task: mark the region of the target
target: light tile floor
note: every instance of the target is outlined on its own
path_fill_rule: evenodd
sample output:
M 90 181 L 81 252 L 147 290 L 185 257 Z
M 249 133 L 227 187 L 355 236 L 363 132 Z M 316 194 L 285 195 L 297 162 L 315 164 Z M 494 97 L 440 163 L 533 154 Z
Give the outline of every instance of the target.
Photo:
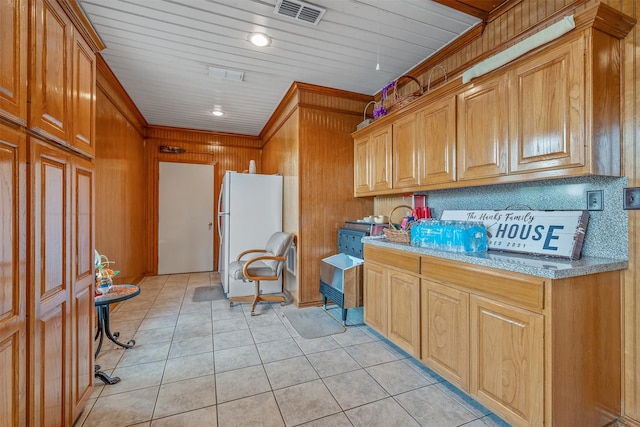
M 224 298 L 217 272 L 146 277 L 142 282 L 140 295 L 120 304 L 111 315 L 111 330 L 120 332 L 120 342 L 134 338 L 137 344 L 127 351 L 106 340 L 97 362 L 106 373 L 122 378 L 116 385 L 104 385 L 98 378 L 91 397 L 77 423 L 76 427 L 121 426 L 327 426 L 464 426 L 468 427 L 507 426 L 505 422 L 455 388 L 361 322 L 361 310 L 349 309 L 348 328 L 344 333 L 313 339 L 301 338 L 286 318 L 286 311 L 298 309 L 294 306 L 262 303 L 257 307 L 258 316 L 251 317 L 249 304 L 237 304 L 232 308 Z M 196 289 L 208 287 L 213 300 L 193 302 Z M 337 318 L 340 309 L 328 310 Z

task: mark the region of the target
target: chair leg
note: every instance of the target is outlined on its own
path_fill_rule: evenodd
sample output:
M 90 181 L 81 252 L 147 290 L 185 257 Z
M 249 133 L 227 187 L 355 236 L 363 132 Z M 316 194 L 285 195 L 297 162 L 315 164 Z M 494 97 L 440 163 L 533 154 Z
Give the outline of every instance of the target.
M 257 279 L 254 283 L 255 287 L 254 290 L 254 294 L 255 296 L 253 302 L 251 306 L 251 315 L 254 316 L 256 315 L 255 310 L 257 303 L 261 300 L 260 293 L 259 281 Z

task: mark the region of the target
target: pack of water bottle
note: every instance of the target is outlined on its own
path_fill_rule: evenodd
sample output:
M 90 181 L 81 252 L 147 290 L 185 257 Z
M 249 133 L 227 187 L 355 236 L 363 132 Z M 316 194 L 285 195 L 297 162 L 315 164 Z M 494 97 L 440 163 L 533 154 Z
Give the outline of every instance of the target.
M 413 223 L 410 229 L 411 239 L 411 244 L 415 246 L 430 249 L 464 253 L 469 253 L 482 252 L 487 250 L 487 231 L 485 225 L 481 222 L 458 221 L 429 219 L 423 219 Z

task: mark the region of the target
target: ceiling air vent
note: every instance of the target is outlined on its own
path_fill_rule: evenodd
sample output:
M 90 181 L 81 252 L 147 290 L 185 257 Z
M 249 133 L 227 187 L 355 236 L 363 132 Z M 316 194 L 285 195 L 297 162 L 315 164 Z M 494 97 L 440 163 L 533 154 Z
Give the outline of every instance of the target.
M 317 25 L 327 10 L 305 2 L 297 0 L 278 0 L 278 1 L 275 7 L 275 13 L 284 16 L 300 21 L 312 24 Z

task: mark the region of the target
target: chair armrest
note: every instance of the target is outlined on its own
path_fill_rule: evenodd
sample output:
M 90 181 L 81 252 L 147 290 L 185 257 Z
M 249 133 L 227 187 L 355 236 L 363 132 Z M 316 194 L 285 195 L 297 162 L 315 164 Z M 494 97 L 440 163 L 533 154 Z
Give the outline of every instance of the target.
M 253 276 L 248 273 L 248 267 L 253 263 L 259 261 L 269 260 L 278 261 L 286 261 L 286 256 L 260 256 L 251 259 L 244 264 L 243 269 L 243 273 L 244 277 L 250 280 L 277 280 L 279 276 L 276 275 L 272 276 Z
M 264 249 L 250 249 L 245 251 L 244 251 L 238 255 L 237 260 L 238 261 L 239 261 L 246 255 L 252 253 L 263 253 L 267 251 Z

